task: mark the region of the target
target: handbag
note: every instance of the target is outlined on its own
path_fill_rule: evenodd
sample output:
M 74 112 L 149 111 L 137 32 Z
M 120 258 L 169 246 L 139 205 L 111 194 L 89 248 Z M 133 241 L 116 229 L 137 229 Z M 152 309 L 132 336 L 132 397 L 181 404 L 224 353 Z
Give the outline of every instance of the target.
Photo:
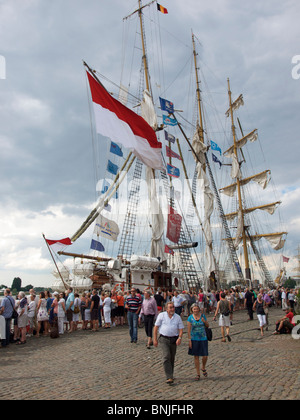
M 213 337 L 212 330 L 212 329 L 208 327 L 205 327 L 205 330 L 207 338 L 208 341 L 212 341 L 212 335 Z

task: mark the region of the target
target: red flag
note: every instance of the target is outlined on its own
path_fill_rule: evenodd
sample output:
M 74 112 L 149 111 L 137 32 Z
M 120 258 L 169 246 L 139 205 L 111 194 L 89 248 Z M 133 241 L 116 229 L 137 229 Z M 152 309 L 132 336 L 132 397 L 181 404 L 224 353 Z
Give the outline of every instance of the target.
M 71 238 L 63 238 L 65 239 L 55 240 L 51 240 L 45 239 L 49 246 L 56 244 L 57 244 L 66 245 L 64 246 L 72 245 L 72 243 L 70 239 Z
M 164 168 L 161 151 L 162 151 L 162 145 L 157 139 L 155 132 L 145 120 L 134 112 L 112 97 L 100 83 L 88 72 L 87 72 L 92 98 L 95 116 L 95 120 L 97 133 L 109 138 L 114 142 L 122 144 L 125 147 L 131 149 L 136 156 L 146 165 L 154 169 L 160 169 Z
M 174 243 L 178 243 L 180 236 L 182 218 L 170 205 L 169 209 L 168 222 L 167 229 L 167 233 L 166 235 L 169 240 Z
M 289 262 L 289 258 L 285 257 L 286 256 L 281 256 L 283 257 L 283 261 L 284 263 L 288 263 Z
M 164 252 L 168 254 L 174 255 L 174 251 L 167 246 L 169 245 L 165 245 L 165 249 Z
M 176 158 L 180 160 L 182 160 L 180 155 L 179 155 L 171 150 L 171 147 L 170 149 L 167 145 L 166 148 L 166 156 L 168 157 L 172 157 Z

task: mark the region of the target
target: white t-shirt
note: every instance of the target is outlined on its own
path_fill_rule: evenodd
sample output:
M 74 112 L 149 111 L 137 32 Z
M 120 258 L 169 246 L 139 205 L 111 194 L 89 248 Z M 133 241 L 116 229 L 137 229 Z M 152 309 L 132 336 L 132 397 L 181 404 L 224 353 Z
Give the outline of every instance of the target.
M 106 311 L 106 312 L 111 310 L 111 303 L 112 301 L 110 297 L 106 297 L 104 300 L 103 305 L 103 310 Z
M 35 299 L 34 301 L 30 301 L 30 302 L 28 306 L 28 317 L 32 318 L 33 317 L 34 317 L 37 305 Z
M 58 302 L 58 317 L 61 318 L 65 316 L 65 311 L 63 310 L 62 303 L 65 303 L 65 299 L 61 298 Z

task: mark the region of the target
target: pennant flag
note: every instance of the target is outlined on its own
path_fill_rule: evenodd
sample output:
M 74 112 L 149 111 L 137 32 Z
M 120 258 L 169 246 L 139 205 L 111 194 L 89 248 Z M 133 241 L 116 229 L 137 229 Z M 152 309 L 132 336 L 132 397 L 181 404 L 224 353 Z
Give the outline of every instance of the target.
M 169 211 L 167 228 L 167 232 L 166 236 L 171 242 L 178 243 L 180 236 L 181 226 L 182 222 L 182 218 L 170 205 L 169 207 Z
M 173 177 L 178 178 L 180 175 L 180 170 L 174 166 L 169 164 L 167 164 L 167 169 L 168 175 L 172 176 Z
M 98 241 L 92 239 L 92 240 L 90 248 L 91 249 L 101 252 L 104 252 L 105 250 L 104 246 Z
M 164 125 L 175 126 L 177 125 L 177 120 L 168 116 L 164 115 L 163 116 L 163 123 Z
M 220 148 L 217 143 L 216 143 L 212 141 L 210 141 L 211 147 L 212 150 L 219 151 L 221 156 L 222 152 Z
M 123 153 L 121 149 L 116 143 L 112 142 L 111 143 L 110 152 L 121 157 L 123 157 Z
M 127 148 L 131 149 L 136 156 L 146 165 L 154 169 L 161 169 L 164 167 L 162 159 L 162 144 L 157 140 L 155 132 L 145 120 L 134 112 L 112 97 L 100 83 L 88 72 L 87 72 L 92 98 L 95 116 L 96 127 L 97 133 L 110 138 L 114 142 L 116 142 Z
M 96 236 L 101 236 L 113 241 L 117 241 L 117 240 L 119 233 L 119 228 L 117 224 L 117 223 L 108 219 L 101 215 L 99 215 L 96 222 L 94 230 L 94 234 L 98 235 Z
M 108 160 L 107 171 L 112 174 L 117 176 L 118 170 L 119 169 L 117 165 L 113 164 L 110 160 Z
M 217 163 L 219 163 L 221 169 L 222 164 L 218 158 L 212 153 L 212 157 L 214 162 Z
M 157 4 L 157 7 L 158 11 L 159 11 L 164 14 L 168 14 L 168 10 L 159 4 Z
M 179 155 L 171 150 L 171 147 L 170 149 L 167 145 L 166 148 L 166 153 L 167 157 L 172 157 L 176 158 L 180 160 L 182 160 L 180 155 Z
M 159 98 L 162 111 L 167 111 L 169 113 L 174 113 L 174 104 L 171 102 L 167 100 L 160 97 L 161 98 Z
M 288 257 L 282 256 L 283 260 L 284 263 L 288 263 L 289 262 L 289 258 Z
M 174 251 L 171 249 L 170 249 L 168 245 L 165 245 L 165 249 L 164 252 L 171 255 L 174 255 Z
M 175 143 L 175 137 L 167 132 L 168 131 L 164 130 L 165 136 L 165 140 L 171 142 L 171 143 Z

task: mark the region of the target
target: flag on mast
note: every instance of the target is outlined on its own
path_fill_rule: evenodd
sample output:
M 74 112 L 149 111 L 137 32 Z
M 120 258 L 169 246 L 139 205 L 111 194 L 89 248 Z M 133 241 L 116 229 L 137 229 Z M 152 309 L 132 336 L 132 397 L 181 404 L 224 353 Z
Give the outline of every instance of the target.
M 158 11 L 159 11 L 164 14 L 168 14 L 168 10 L 164 7 L 159 4 L 157 4 L 157 7 Z
M 289 258 L 288 257 L 282 256 L 283 260 L 284 263 L 288 263 L 289 262 Z
M 66 238 L 58 240 L 54 240 L 46 239 L 45 237 L 45 240 L 48 245 L 54 253 L 58 253 L 56 252 L 60 251 L 67 246 L 73 245 L 72 244 L 72 240 L 71 242 L 70 238 Z
M 109 138 L 114 142 L 121 144 L 125 147 L 131 149 L 134 154 L 147 166 L 154 169 L 164 169 L 162 158 L 162 144 L 157 139 L 155 132 L 144 119 L 115 99 L 110 95 L 101 83 L 99 83 L 87 70 L 87 75 L 90 87 L 94 110 L 97 133 Z

